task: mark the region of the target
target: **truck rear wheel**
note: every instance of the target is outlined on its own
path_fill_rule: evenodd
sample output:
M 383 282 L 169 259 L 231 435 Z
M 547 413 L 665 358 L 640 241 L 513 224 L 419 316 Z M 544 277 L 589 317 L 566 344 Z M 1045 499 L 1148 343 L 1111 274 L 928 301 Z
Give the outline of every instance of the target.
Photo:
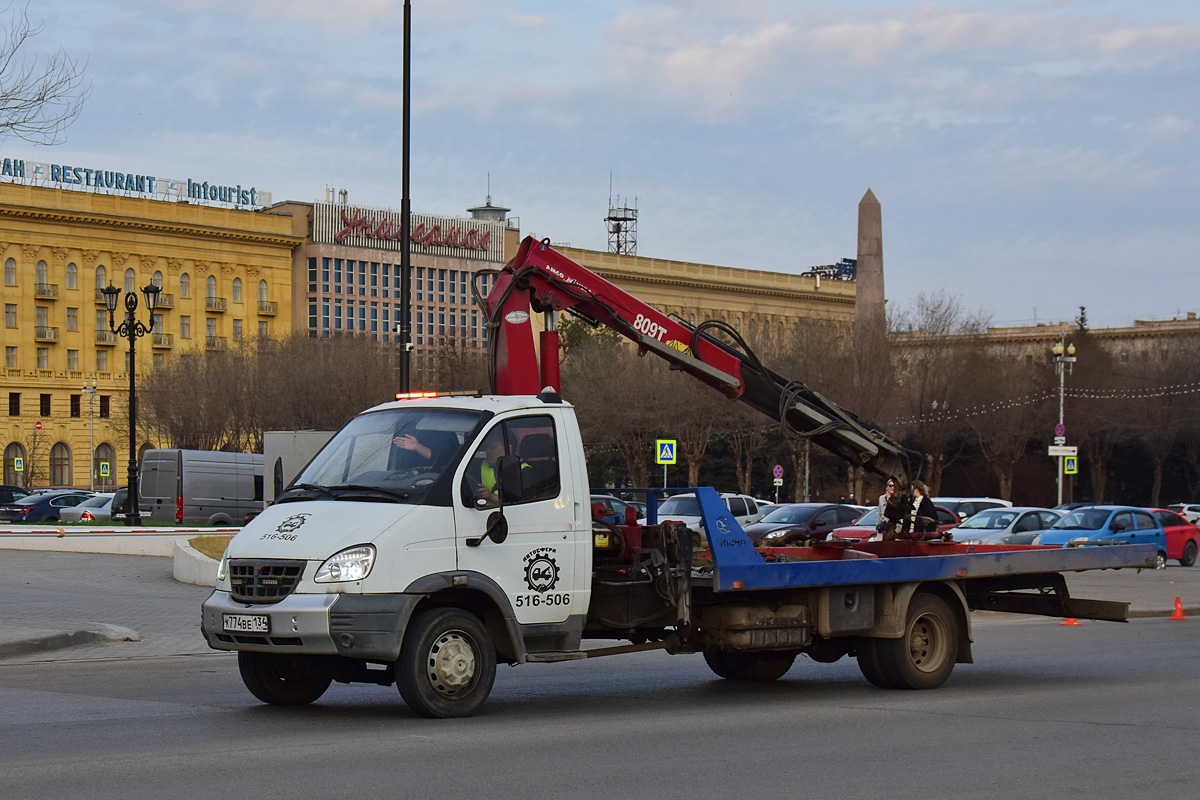
M 876 639 L 876 646 L 882 676 L 891 687 L 902 689 L 931 689 L 943 684 L 953 669 L 958 649 L 959 630 L 954 613 L 945 600 L 934 594 L 920 593 L 913 596 L 908 608 L 904 634 L 900 639 Z
M 312 657 L 293 655 L 240 651 L 238 655 L 239 672 L 246 687 L 255 697 L 266 703 L 277 705 L 303 705 L 312 703 L 323 695 L 332 681 L 332 676 L 316 667 Z
M 434 608 L 421 613 L 410 622 L 395 670 L 398 689 L 405 703 L 416 713 L 429 718 L 450 718 L 467 716 L 473 713 L 487 700 L 494 682 L 496 667 L 495 648 L 485 626 L 472 614 L 455 608 Z
M 880 660 L 878 639 L 868 638 L 858 638 L 855 645 L 858 664 L 861 672 L 870 683 L 880 688 L 896 688 L 890 681 L 884 672 Z
M 797 653 L 790 651 L 741 652 L 734 652 L 719 650 L 708 650 L 703 653 L 705 661 L 713 672 L 722 678 L 734 680 L 761 681 L 773 681 L 783 676 L 791 668 Z

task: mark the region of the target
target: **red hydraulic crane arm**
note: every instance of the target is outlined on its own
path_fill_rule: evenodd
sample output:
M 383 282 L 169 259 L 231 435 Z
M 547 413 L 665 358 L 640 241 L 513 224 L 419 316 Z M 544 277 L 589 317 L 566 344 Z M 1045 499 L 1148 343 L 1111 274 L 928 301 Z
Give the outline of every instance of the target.
M 697 328 L 668 317 L 550 247 L 548 241 L 526 237 L 513 259 L 499 272 L 485 302 L 476 292 L 476 301 L 484 306 L 489 338 L 493 391 L 501 395 L 536 394 L 547 386 L 559 391 L 557 317 L 562 310 L 610 328 L 638 344 L 640 354 L 651 352 L 731 398 L 738 399 L 783 423 L 794 434 L 809 438 L 847 461 L 903 480 L 906 474 L 904 454 L 900 445 L 802 383 L 790 381 L 765 368 L 733 330 L 724 328 L 745 350 L 740 351 L 703 333 L 707 326 L 722 327 L 720 323 L 704 323 Z M 541 335 L 541 363 L 534 346 L 532 313 L 544 313 L 546 325 Z

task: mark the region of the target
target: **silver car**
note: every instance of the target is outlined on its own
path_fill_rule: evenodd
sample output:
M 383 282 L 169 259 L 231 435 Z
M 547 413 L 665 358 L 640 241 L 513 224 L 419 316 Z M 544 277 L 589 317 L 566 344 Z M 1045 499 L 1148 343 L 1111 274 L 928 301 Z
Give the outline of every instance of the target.
M 66 523 L 89 522 L 108 522 L 111 517 L 111 506 L 116 493 L 100 493 L 75 506 L 61 509 L 59 513 L 60 521 Z
M 955 542 L 965 544 L 1031 544 L 1034 538 L 1050 527 L 1062 517 L 1065 512 L 1037 507 L 1002 507 L 979 511 L 950 531 Z

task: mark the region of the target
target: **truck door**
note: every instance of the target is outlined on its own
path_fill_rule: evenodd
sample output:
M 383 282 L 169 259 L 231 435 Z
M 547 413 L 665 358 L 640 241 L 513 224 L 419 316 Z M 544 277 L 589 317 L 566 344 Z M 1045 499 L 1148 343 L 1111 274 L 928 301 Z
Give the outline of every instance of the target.
M 581 595 L 575 565 L 579 539 L 590 545 L 590 530 L 576 533 L 572 473 L 560 449 L 563 443 L 553 414 L 533 414 L 500 420 L 483 433 L 456 473 L 455 516 L 458 569 L 482 573 L 500 584 L 521 624 L 566 622 L 570 615 L 586 613 L 586 596 Z M 502 511 L 507 524 L 507 538 L 500 544 L 489 538 L 473 546 L 467 543 L 484 535 L 489 518 L 498 511 L 497 476 L 493 464 L 502 454 L 520 458 L 521 485 L 518 498 L 506 501 Z

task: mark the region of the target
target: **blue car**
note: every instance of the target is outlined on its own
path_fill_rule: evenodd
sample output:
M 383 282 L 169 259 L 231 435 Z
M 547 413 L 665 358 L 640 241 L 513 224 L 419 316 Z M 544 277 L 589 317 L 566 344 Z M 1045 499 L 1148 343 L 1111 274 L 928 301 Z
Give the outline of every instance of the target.
M 1158 546 L 1157 569 L 1165 568 L 1167 557 L 1166 535 L 1162 526 L 1152 514 L 1144 509 L 1125 506 L 1102 506 L 1096 505 L 1069 511 L 1050 528 L 1034 539 L 1033 544 L 1054 545 L 1065 547 L 1084 545 L 1088 543 L 1129 544 L 1154 544 Z

